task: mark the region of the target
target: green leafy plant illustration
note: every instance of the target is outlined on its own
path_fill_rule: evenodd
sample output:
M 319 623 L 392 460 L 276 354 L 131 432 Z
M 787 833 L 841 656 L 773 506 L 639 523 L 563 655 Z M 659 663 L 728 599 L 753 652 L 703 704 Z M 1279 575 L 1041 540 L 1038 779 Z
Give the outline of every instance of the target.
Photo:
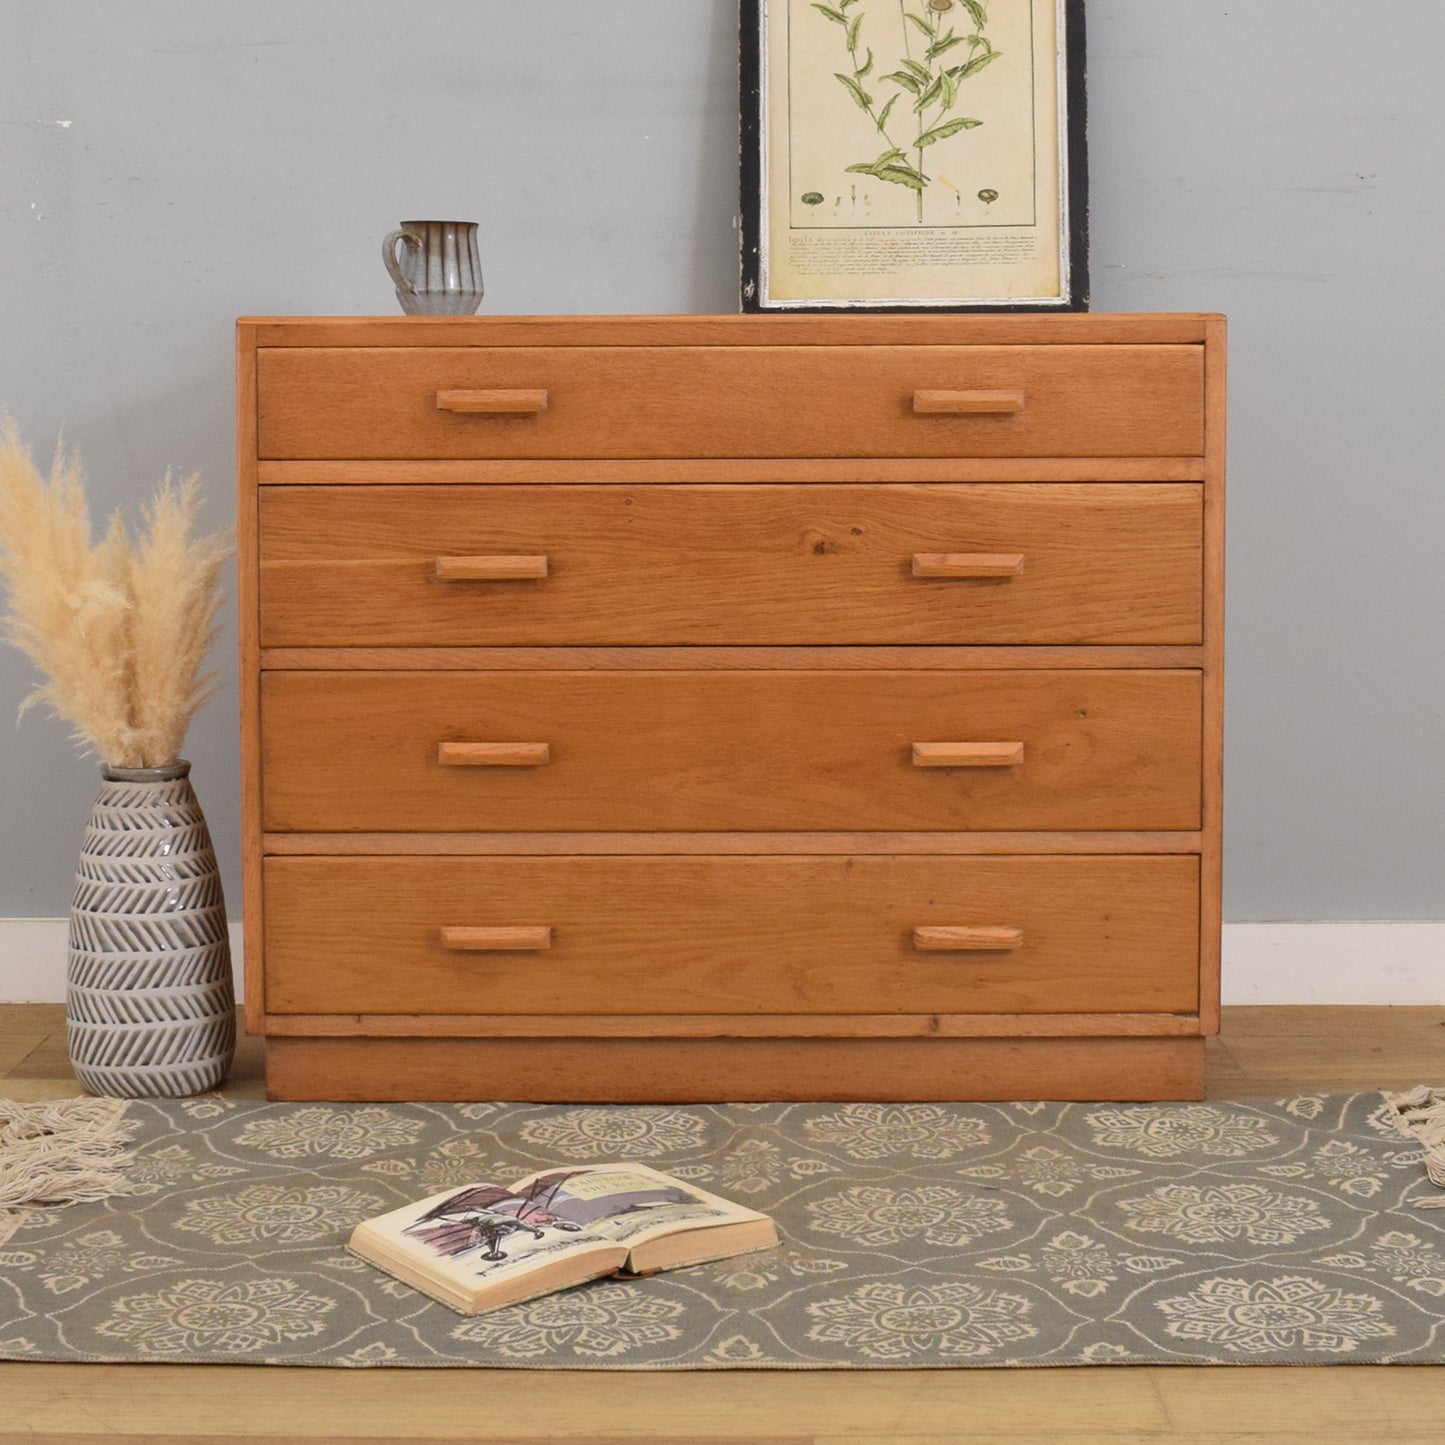
M 847 170 L 911 189 L 916 194 L 918 224 L 924 220 L 924 194 L 932 179 L 924 170 L 924 150 L 983 123 L 980 119 L 954 115 L 964 84 L 1001 56 L 985 35 L 987 20 L 986 0 L 897 0 L 903 55 L 896 69 L 880 74 L 863 32 L 868 13 L 861 0 L 836 0 L 832 3 L 813 3 L 813 8 L 842 29 L 850 70 L 834 75 L 873 124 L 887 147 L 873 160 L 849 165 Z M 893 93 L 880 100 L 872 91 L 890 86 Z

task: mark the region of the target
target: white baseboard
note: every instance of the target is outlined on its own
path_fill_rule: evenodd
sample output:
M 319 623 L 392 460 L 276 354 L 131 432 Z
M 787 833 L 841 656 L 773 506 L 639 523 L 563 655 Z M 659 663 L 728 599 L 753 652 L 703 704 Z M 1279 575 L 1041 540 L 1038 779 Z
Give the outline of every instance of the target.
M 1445 1005 L 1445 921 L 1344 921 L 1336 922 L 1226 923 L 1223 934 L 1222 996 L 1225 1004 L 1314 1004 Z M 66 931 L 65 919 L 0 919 L 0 1002 L 63 1002 Z M 238 998 L 241 993 L 239 919 L 230 922 Z
M 1445 921 L 1336 921 L 1328 922 L 1226 923 L 1223 930 L 1222 997 L 1224 1004 L 1294 1004 L 1445 1005 Z

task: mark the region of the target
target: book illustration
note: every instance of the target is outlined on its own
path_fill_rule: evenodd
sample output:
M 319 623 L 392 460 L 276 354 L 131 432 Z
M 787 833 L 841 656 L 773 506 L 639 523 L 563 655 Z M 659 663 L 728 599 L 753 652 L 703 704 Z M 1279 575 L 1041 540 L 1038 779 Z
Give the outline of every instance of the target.
M 446 1258 L 458 1258 L 480 1250 L 479 1258 L 489 1262 L 505 1261 L 509 1256 L 500 1245 L 508 1236 L 525 1233 L 534 1241 L 543 1241 L 549 1229 L 564 1233 L 580 1233 L 590 1225 L 605 1224 L 668 1206 L 696 1206 L 705 1204 L 705 1198 L 678 1185 L 659 1183 L 645 1176 L 622 1171 L 602 1174 L 581 1168 L 541 1174 L 515 1189 L 485 1184 L 463 1189 L 429 1208 L 401 1232 L 421 1241 Z
M 535 1178 L 520 1193 L 500 1186 L 482 1185 L 461 1190 L 425 1212 L 402 1232 L 423 1241 L 444 1257 L 457 1258 L 480 1248 L 483 1260 L 500 1261 L 509 1257 L 501 1248 L 501 1241 L 511 1234 L 525 1232 L 536 1240 L 542 1240 L 548 1227 L 567 1232 L 580 1232 L 583 1224 L 560 1217 L 549 1208 L 561 1183 L 577 1172 L 563 1171 Z

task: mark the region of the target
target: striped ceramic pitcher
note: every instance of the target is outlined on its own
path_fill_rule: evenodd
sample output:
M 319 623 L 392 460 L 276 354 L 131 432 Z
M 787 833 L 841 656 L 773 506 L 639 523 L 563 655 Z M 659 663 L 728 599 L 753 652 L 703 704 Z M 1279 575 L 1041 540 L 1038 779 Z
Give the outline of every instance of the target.
M 396 287 L 396 295 L 405 313 L 413 315 L 469 315 L 476 312 L 484 295 L 477 237 L 478 223 L 458 221 L 406 221 L 383 241 L 383 259 Z

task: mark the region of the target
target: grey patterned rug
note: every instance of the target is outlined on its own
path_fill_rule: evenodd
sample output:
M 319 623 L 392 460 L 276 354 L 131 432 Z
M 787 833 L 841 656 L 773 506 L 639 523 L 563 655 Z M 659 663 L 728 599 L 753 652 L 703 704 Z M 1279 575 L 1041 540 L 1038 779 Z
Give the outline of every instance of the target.
M 1420 1147 L 1400 1135 L 1380 1094 L 1222 1104 L 781 1105 L 578 1107 L 491 1104 L 322 1106 L 199 1100 L 131 1103 L 137 1196 L 32 1212 L 0 1251 L 0 1359 L 103 1361 L 209 1361 L 351 1366 L 476 1366 L 601 1369 L 856 1368 L 1174 1363 L 1445 1362 L 1445 1211 L 1413 1208 L 1440 1195 L 1423 1175 Z M 463 1318 L 347 1255 L 342 1245 L 355 1221 L 456 1184 L 514 1178 L 545 1165 L 619 1158 L 642 1160 L 775 1215 L 784 1241 L 779 1249 L 645 1279 L 601 1282 L 476 1318 Z

